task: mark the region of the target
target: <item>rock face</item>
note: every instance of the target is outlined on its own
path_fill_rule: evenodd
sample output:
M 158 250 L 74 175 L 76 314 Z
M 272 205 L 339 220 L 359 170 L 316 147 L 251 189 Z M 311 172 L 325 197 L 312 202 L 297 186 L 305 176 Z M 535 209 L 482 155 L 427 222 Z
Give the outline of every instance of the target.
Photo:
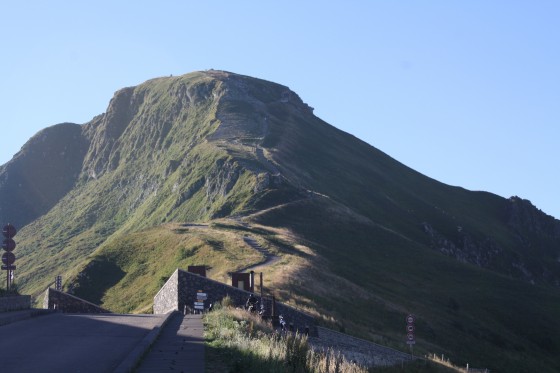
M 503 255 L 504 250 L 489 238 L 481 242 L 477 241 L 460 227 L 457 227 L 457 236 L 456 241 L 447 238 L 427 223 L 422 224 L 425 233 L 431 238 L 431 246 L 446 255 L 451 256 L 462 262 L 474 264 L 483 268 L 496 269 L 497 256 Z
M 508 199 L 507 216 L 507 223 L 514 235 L 517 241 L 523 250 L 523 256 L 514 264 L 523 274 L 531 276 L 533 281 L 541 279 L 560 287 L 560 221 L 546 214 L 534 206 L 530 201 L 515 196 Z
M 509 202 L 507 212 L 508 220 L 508 224 L 518 235 L 521 241 L 527 242 L 529 238 L 524 236 L 530 235 L 549 238 L 553 240 L 560 240 L 560 221 L 538 209 L 528 200 L 522 199 L 516 196 L 512 196 L 508 201 Z
M 560 239 L 560 221 L 536 208 L 530 201 L 515 196 L 508 199 L 505 203 L 503 215 L 504 223 L 515 242 L 508 247 L 498 243 L 491 234 L 481 238 L 476 237 L 461 226 L 457 226 L 457 232 L 450 237 L 443 235 L 426 222 L 422 224 L 423 231 L 430 237 L 431 247 L 462 262 L 474 264 L 480 267 L 504 273 L 510 276 L 523 279 L 531 283 L 542 281 L 559 286 L 560 282 L 560 247 L 558 243 Z

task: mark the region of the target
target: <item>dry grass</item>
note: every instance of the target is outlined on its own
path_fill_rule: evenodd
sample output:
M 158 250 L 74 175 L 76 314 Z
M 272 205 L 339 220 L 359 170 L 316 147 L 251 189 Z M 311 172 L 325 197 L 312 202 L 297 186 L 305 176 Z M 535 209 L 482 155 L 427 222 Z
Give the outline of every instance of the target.
M 426 358 L 432 362 L 442 366 L 444 366 L 450 369 L 451 370 L 462 373 L 475 372 L 483 373 L 484 372 L 489 373 L 489 371 L 485 369 L 477 369 L 469 368 L 469 369 L 457 366 L 452 363 L 449 358 L 446 359 L 444 355 L 438 356 L 435 354 L 429 354 Z
M 367 369 L 349 362 L 339 353 L 333 350 L 323 351 L 315 351 L 309 345 L 306 336 L 292 333 L 282 334 L 275 331 L 270 324 L 261 320 L 258 316 L 252 315 L 243 310 L 226 307 L 218 307 L 215 311 L 205 316 L 205 335 L 207 346 L 207 359 L 209 363 L 210 371 L 226 368 L 231 372 L 302 372 L 347 373 L 366 373 Z

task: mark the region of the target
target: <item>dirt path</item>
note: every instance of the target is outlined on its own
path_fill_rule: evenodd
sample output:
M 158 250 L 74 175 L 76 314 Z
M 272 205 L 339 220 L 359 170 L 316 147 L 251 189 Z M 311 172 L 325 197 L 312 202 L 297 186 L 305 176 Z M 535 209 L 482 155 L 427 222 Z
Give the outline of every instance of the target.
M 254 265 L 249 266 L 241 269 L 237 272 L 243 272 L 253 270 L 260 267 L 272 265 L 280 260 L 280 257 L 273 254 L 266 249 L 261 246 L 255 239 L 248 236 L 244 236 L 245 243 L 262 254 L 264 256 L 264 260 Z

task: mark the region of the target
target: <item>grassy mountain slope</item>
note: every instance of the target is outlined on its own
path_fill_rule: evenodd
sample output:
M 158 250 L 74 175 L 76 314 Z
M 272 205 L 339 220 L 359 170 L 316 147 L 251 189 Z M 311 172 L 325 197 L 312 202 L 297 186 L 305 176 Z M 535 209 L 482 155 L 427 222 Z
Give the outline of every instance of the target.
M 253 217 L 259 224 L 279 226 L 297 236 L 314 238 L 308 244 L 328 262 L 328 273 L 348 280 L 359 289 L 351 292 L 333 291 L 329 288 L 321 290 L 322 281 L 316 281 L 320 274 L 314 273 L 314 280 L 294 280 L 290 286 L 292 292 L 300 294 L 317 309 L 326 310 L 335 320 L 340 329 L 396 347 L 402 346 L 404 319 L 407 313 L 414 313 L 417 317 L 418 350 L 423 351 L 437 351 L 453 357 L 457 363 L 490 367 L 499 371 L 553 371 L 558 367 L 556 335 L 560 332 L 560 325 L 553 320 L 559 315 L 559 289 L 535 285 L 469 264 L 465 264 L 426 248 L 384 228 L 360 219 L 341 219 L 341 212 L 317 203 L 306 201 Z
M 43 136 L 36 135 L 12 161 L 0 168 L 0 187 L 39 209 L 15 208 L 8 199 L 0 200 L 0 212 L 10 211 L 24 227 L 18 234 L 18 284 L 25 292 L 36 293 L 52 282 L 56 273 L 65 276 L 67 288 L 76 294 L 118 312 L 148 311 L 154 294 L 175 268 L 195 264 L 207 264 L 211 278 L 227 281 L 227 273 L 259 263 L 263 256 L 243 243 L 243 235 L 249 234 L 282 259 L 264 270 L 266 291 L 315 315 L 326 324 L 362 337 L 403 348 L 404 315 L 413 311 L 418 317 L 419 351 L 443 353 L 460 361 L 504 371 L 552 371 L 560 369 L 560 347 L 553 337 L 559 334 L 560 222 L 518 198 L 505 199 L 491 194 L 448 186 L 417 173 L 369 145 L 321 121 L 301 99 L 286 87 L 257 79 L 219 71 L 206 71 L 175 77 L 155 79 L 117 92 L 105 112 L 84 125 L 60 125 L 48 129 L 49 146 L 43 151 Z M 51 186 L 45 196 L 20 193 L 44 182 Z M 70 142 L 72 147 L 62 159 L 54 156 Z M 189 222 L 207 222 L 207 227 L 184 225 Z M 11 177 L 17 173 L 35 178 Z M 52 172 L 35 172 L 38 167 Z
M 543 280 L 558 284 L 560 269 L 558 243 L 560 236 L 560 223 L 542 214 L 531 213 L 527 221 L 544 221 L 542 225 L 555 226 L 548 229 L 535 228 L 531 234 L 526 230 L 530 224 L 525 224 L 525 231 L 513 227 L 510 221 L 519 215 L 518 209 L 532 209 L 517 197 L 509 200 L 489 193 L 468 191 L 462 188 L 449 186 L 424 176 L 392 159 L 380 151 L 325 123 L 310 114 L 278 109 L 276 119 L 278 125 L 273 126 L 267 141 L 273 147 L 270 151 L 283 173 L 310 189 L 328 196 L 367 218 L 416 242 L 438 249 L 463 261 L 469 262 L 513 276 L 535 281 Z M 438 242 L 441 235 L 447 243 Z M 535 253 L 541 262 L 535 261 Z
M 81 125 L 64 123 L 44 129 L 31 138 L 10 162 L 0 167 L 0 222 L 10 222 L 18 227 L 24 226 L 50 210 L 63 197 L 73 188 L 81 170 L 82 161 L 88 146 L 87 140 L 81 135 Z
M 81 127 L 82 136 L 90 145 L 82 161 L 81 172 L 74 187 L 49 211 L 24 228 L 18 236 L 21 271 L 19 283 L 33 292 L 38 291 L 49 283 L 53 274 L 66 272 L 81 262 L 111 235 L 135 230 L 168 221 L 206 220 L 213 216 L 242 210 L 250 203 L 257 180 L 255 174 L 240 166 L 236 160 L 223 149 L 208 142 L 205 138 L 216 130 L 219 123 L 215 116 L 217 102 L 207 98 L 213 94 L 222 95 L 220 83 L 202 74 L 193 74 L 182 78 L 152 80 L 138 87 L 124 89 L 116 93 L 106 113 Z
M 264 272 L 265 292 L 314 315 L 327 326 L 396 348 L 404 349 L 404 317 L 411 312 L 417 316 L 417 353 L 443 353 L 458 364 L 490 367 L 494 371 L 553 371 L 558 368 L 556 335 L 560 332 L 559 324 L 555 320 L 560 314 L 559 291 L 517 280 L 471 265 L 466 265 L 433 251 L 426 252 L 423 247 L 351 215 L 337 204 L 308 199 L 246 218 L 243 224 L 231 219 L 222 219 L 203 226 L 168 224 L 131 234 L 102 246 L 85 269 L 79 268 L 80 277 L 73 281 L 73 293 L 120 312 L 144 312 L 150 309 L 152 298 L 175 268 L 196 264 L 207 264 L 210 277 L 228 283 L 227 273 L 261 262 L 262 256 L 243 243 L 243 235 L 249 235 L 282 259 L 270 267 L 256 268 Z M 268 226 L 273 219 L 276 228 Z

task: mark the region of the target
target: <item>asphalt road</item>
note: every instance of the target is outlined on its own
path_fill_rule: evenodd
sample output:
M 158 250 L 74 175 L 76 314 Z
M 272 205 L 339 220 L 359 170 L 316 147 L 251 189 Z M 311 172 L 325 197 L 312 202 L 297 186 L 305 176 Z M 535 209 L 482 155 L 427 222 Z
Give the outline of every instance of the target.
M 159 326 L 165 315 L 126 315 L 108 314 L 96 315 L 74 314 L 62 314 L 58 313 L 0 326 L 0 372 L 6 373 L 15 372 L 19 373 L 34 372 L 112 372 L 128 355 L 134 348 L 155 326 Z

